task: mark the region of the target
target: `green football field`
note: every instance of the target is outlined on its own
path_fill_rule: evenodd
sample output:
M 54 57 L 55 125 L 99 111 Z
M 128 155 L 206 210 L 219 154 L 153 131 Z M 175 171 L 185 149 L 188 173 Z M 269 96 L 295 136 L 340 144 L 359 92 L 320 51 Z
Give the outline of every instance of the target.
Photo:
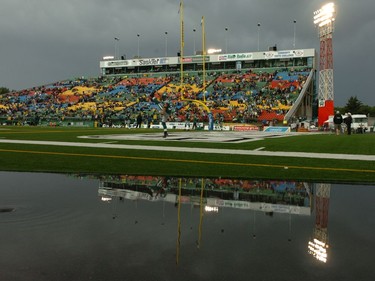
M 20 171 L 101 174 L 122 174 L 205 177 L 225 177 L 249 179 L 267 179 L 324 182 L 339 182 L 375 184 L 375 133 L 334 136 L 330 133 L 318 134 L 313 133 L 280 135 L 259 133 L 217 132 L 197 131 L 193 132 L 177 131 L 170 131 L 168 139 L 163 139 L 161 130 L 153 129 L 69 128 L 65 127 L 0 127 L 0 171 Z

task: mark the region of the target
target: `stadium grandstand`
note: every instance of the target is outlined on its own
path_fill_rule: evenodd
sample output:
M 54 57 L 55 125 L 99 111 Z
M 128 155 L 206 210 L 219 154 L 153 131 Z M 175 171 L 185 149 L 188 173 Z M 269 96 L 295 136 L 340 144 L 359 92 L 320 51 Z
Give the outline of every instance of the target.
M 170 122 L 175 124 L 189 121 L 193 124 L 201 124 L 198 127 L 211 129 L 205 124 L 214 123 L 213 129 L 223 129 L 223 124 L 259 125 L 272 124 L 289 124 L 303 120 L 315 120 L 317 100 L 315 86 L 315 49 L 284 50 L 279 51 L 274 47 L 267 51 L 243 53 L 200 55 L 182 57 L 178 54 L 174 57 L 119 59 L 103 59 L 100 63 L 100 76 L 92 78 L 80 77 L 0 95 L 0 124 L 18 125 L 85 126 L 135 127 L 137 116 L 141 116 L 143 127 L 160 127 L 160 112 L 163 104 L 167 102 L 171 106 Z

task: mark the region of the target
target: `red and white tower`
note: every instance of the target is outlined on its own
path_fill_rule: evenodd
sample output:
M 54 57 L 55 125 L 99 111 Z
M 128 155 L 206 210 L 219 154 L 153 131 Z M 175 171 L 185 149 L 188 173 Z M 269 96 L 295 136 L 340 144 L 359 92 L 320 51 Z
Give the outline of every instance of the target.
M 334 115 L 334 106 L 333 61 L 332 35 L 334 30 L 335 10 L 334 3 L 328 3 L 318 10 L 314 12 L 314 24 L 319 28 L 320 48 L 319 90 L 318 95 L 319 102 L 318 115 L 318 122 L 319 126 L 322 126 L 324 122 L 329 118 L 329 115 Z

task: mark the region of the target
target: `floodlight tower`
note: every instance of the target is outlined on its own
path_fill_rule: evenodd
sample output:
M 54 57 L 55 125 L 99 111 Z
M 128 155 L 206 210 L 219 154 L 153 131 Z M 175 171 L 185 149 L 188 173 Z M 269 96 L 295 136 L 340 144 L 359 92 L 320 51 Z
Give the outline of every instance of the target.
M 330 117 L 328 116 L 334 114 L 333 68 L 333 59 L 332 36 L 334 30 L 335 12 L 335 8 L 334 3 L 328 3 L 318 10 L 314 12 L 314 24 L 319 28 L 320 48 L 320 58 L 319 81 L 319 90 L 318 97 L 319 101 L 318 116 L 318 122 L 319 126 L 322 126 L 324 122 Z

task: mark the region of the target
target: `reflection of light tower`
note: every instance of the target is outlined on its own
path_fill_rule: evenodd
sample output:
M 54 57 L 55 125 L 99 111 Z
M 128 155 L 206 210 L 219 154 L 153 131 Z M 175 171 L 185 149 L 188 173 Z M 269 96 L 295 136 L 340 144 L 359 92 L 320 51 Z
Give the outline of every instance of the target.
M 331 184 L 316 184 L 315 206 L 316 218 L 312 241 L 309 241 L 308 246 L 308 253 L 314 256 L 316 259 L 325 263 L 327 261 L 328 253 L 327 255 L 328 241 L 328 214 L 329 208 L 330 192 Z
M 253 222 L 252 237 L 254 239 L 256 239 L 256 230 L 255 226 L 256 222 L 256 212 L 257 211 L 253 210 Z
M 333 59 L 332 36 L 334 30 L 335 8 L 333 3 L 328 3 L 318 10 L 314 12 L 314 24 L 319 27 L 320 49 L 320 58 L 319 81 L 319 92 L 318 97 L 319 101 L 318 118 L 318 122 L 321 127 L 326 119 L 327 120 L 329 116 L 334 114 L 334 103 L 333 80 Z

